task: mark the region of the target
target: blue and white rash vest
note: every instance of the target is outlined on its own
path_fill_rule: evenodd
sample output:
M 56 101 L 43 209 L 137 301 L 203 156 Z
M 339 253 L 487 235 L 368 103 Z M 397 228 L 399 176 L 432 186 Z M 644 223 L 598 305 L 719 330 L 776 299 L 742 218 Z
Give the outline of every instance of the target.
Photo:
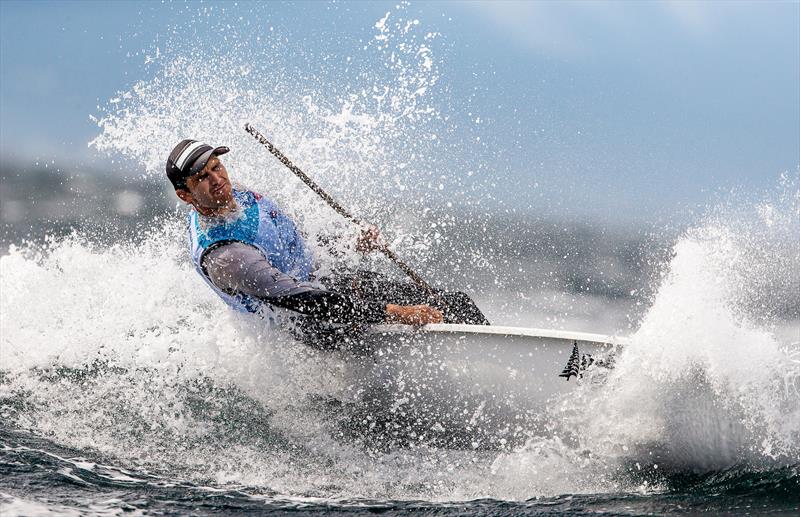
M 312 270 L 312 257 L 307 248 L 293 221 L 279 210 L 274 203 L 254 192 L 234 190 L 233 195 L 238 206 L 233 218 L 220 217 L 212 218 L 201 217 L 194 209 L 188 216 L 190 245 L 193 262 L 197 271 L 211 288 L 231 307 L 240 311 L 257 312 L 263 308 L 263 303 L 255 297 L 242 293 L 228 293 L 218 288 L 210 279 L 203 266 L 203 259 L 207 252 L 226 243 L 241 242 L 256 247 L 276 269 L 300 281 L 308 281 Z

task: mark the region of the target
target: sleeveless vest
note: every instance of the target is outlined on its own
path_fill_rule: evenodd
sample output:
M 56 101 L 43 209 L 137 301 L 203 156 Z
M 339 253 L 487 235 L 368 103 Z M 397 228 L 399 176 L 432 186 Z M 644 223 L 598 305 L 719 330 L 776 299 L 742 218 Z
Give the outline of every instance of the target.
M 274 203 L 254 192 L 233 190 L 233 195 L 238 206 L 239 217 L 232 220 L 221 218 L 203 218 L 193 209 L 188 216 L 189 238 L 193 263 L 197 271 L 210 287 L 230 306 L 238 311 L 257 312 L 264 308 L 264 304 L 256 298 L 240 293 L 228 293 L 216 287 L 211 281 L 203 267 L 203 258 L 208 251 L 228 242 L 241 242 L 258 248 L 272 266 L 284 273 L 301 281 L 308 281 L 312 268 L 312 259 L 293 221 L 279 210 Z

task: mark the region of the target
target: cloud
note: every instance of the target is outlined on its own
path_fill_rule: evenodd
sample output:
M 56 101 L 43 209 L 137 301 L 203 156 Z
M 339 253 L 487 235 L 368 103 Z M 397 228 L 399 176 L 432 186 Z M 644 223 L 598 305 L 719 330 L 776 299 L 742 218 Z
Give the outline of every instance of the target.
M 705 37 L 711 34 L 717 26 L 720 18 L 743 7 L 737 5 L 676 1 L 654 2 L 613 2 L 597 1 L 547 2 L 508 0 L 459 2 L 459 6 L 478 15 L 489 24 L 507 35 L 522 47 L 554 57 L 564 58 L 591 57 L 596 51 L 602 41 L 616 40 L 622 43 L 630 41 L 648 41 L 651 31 L 666 29 L 689 37 Z
M 469 10 L 477 11 L 478 15 L 505 33 L 521 45 L 537 51 L 565 56 L 582 55 L 587 49 L 584 41 L 570 26 L 565 11 L 573 10 L 575 6 L 553 3 L 499 0 L 493 1 L 461 2 L 461 6 Z
M 670 17 L 683 29 L 697 36 L 703 35 L 707 34 L 713 30 L 713 24 L 714 16 L 711 3 L 671 0 L 659 4 L 662 8 L 665 14 Z M 728 6 L 723 5 L 715 6 L 714 10 L 724 9 Z

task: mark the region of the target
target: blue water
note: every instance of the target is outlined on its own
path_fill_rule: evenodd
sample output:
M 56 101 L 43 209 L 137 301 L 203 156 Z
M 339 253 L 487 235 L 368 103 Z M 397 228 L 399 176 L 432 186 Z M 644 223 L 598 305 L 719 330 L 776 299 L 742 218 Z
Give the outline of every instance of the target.
M 423 515 L 492 515 L 581 513 L 615 515 L 629 515 L 706 512 L 732 515 L 778 513 L 795 514 L 800 510 L 800 465 L 761 470 L 741 465 L 706 474 L 674 473 L 661 478 L 663 489 L 629 493 L 570 494 L 519 501 L 506 501 L 488 498 L 465 501 L 439 502 L 412 500 L 345 500 L 280 496 L 262 487 L 204 485 L 105 464 L 97 457 L 87 457 L 79 451 L 62 448 L 47 440 L 28 433 L 3 428 L 0 432 L 0 468 L 3 475 L 0 484 L 0 501 L 5 515 L 20 514 L 107 514 L 116 511 L 133 512 L 137 510 L 156 515 L 214 515 L 283 512 L 318 514 L 334 513 L 403 515 L 410 511 Z

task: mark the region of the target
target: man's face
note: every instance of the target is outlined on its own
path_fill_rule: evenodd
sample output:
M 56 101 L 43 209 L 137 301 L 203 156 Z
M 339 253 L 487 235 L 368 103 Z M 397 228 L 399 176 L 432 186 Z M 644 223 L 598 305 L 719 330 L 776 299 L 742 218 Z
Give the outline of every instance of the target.
M 186 179 L 187 189 L 176 191 L 177 195 L 186 202 L 191 204 L 200 211 L 217 209 L 232 205 L 233 201 L 232 189 L 226 169 L 217 156 L 212 156 L 202 171 Z

